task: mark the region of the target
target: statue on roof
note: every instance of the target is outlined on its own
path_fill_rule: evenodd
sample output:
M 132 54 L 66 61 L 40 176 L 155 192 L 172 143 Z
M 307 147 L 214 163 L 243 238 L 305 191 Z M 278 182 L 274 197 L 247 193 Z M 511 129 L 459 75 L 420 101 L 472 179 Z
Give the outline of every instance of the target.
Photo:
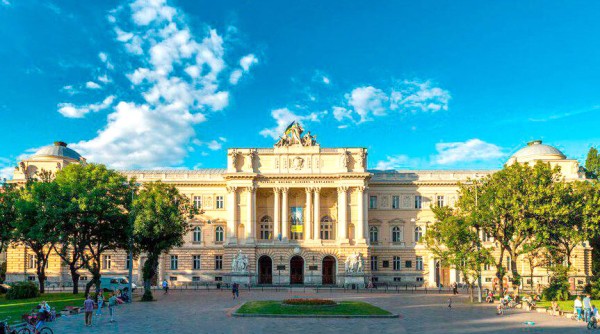
M 283 134 L 278 140 L 275 144 L 276 147 L 283 147 L 296 145 L 307 146 L 313 146 L 317 145 L 316 140 L 316 136 L 311 135 L 310 131 L 303 135 L 304 130 L 302 126 L 297 122 L 293 121 L 286 129 Z

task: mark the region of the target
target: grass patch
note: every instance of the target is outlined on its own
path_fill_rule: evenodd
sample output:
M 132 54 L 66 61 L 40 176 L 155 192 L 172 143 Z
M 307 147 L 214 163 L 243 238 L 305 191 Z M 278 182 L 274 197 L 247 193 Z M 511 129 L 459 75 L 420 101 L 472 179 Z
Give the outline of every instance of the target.
M 559 306 L 562 311 L 570 313 L 574 311 L 574 297 L 572 300 L 564 301 L 557 301 L 557 302 Z M 551 308 L 551 301 L 541 301 L 536 303 L 537 307 L 540 308 Z M 600 307 L 600 300 L 592 300 L 591 304 L 596 306 L 597 308 Z
M 71 293 L 46 293 L 39 297 L 27 299 L 13 300 L 7 300 L 4 295 L 0 295 L 0 321 L 10 317 L 11 319 L 10 323 L 16 323 L 21 322 L 21 316 L 26 313 L 28 313 L 42 301 L 47 301 L 51 308 L 55 308 L 58 314 L 66 306 L 83 306 L 84 297 L 82 293 L 75 295 Z
M 365 302 L 355 301 L 344 301 L 340 302 L 336 305 L 323 307 L 324 306 L 300 305 L 282 305 L 282 301 L 252 301 L 247 302 L 238 309 L 237 313 L 242 314 L 286 315 L 389 315 L 392 313 Z

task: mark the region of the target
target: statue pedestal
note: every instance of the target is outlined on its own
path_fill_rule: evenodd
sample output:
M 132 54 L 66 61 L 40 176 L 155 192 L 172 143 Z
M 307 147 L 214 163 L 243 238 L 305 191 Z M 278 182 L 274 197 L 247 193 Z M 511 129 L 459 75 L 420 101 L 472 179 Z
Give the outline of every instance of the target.
M 365 286 L 365 274 L 363 273 L 347 273 L 342 276 L 344 279 L 343 285 L 347 288 L 354 288 L 352 287 L 360 288 L 364 288 Z
M 233 272 L 226 275 L 230 277 L 230 283 L 233 284 L 233 283 L 237 283 L 241 285 L 250 285 L 251 281 L 251 278 L 249 273 L 237 272 Z

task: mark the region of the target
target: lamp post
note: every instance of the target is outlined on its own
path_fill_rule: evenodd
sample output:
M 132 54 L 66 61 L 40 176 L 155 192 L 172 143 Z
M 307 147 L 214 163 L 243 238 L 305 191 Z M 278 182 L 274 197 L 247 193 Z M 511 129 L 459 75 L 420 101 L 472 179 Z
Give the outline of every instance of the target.
M 131 303 L 133 299 L 133 288 L 132 284 L 133 276 L 133 229 L 134 231 L 133 224 L 133 217 L 131 213 L 132 211 L 135 192 L 135 187 L 139 186 L 139 183 L 130 184 L 126 182 L 125 185 L 129 186 L 131 190 L 131 202 L 129 214 L 130 225 L 129 242 L 128 267 L 128 302 Z

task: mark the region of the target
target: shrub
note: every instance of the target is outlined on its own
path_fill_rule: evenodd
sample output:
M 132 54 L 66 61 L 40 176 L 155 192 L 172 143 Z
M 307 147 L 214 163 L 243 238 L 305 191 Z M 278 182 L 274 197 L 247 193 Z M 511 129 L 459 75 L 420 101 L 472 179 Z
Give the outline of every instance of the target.
M 291 299 L 287 299 L 283 301 L 283 304 L 292 305 L 317 305 L 315 306 L 322 305 L 334 305 L 338 304 L 336 302 L 332 300 L 320 299 L 308 299 L 295 298 Z
M 35 283 L 28 281 L 24 281 L 22 282 L 17 282 L 10 284 L 10 288 L 6 294 L 6 299 L 11 300 L 17 299 L 21 299 L 34 298 L 40 295 L 39 289 Z
M 593 281 L 589 284 L 590 288 L 589 291 L 590 292 L 584 291 L 586 293 L 590 293 L 591 294 L 593 299 L 599 299 L 600 297 L 600 279 L 598 279 Z
M 554 273 L 550 280 L 549 286 L 543 290 L 542 295 L 543 300 L 549 301 L 554 300 L 562 301 L 570 299 L 570 292 L 569 294 L 570 287 L 568 279 L 568 268 L 561 266 L 557 266 L 554 271 Z

